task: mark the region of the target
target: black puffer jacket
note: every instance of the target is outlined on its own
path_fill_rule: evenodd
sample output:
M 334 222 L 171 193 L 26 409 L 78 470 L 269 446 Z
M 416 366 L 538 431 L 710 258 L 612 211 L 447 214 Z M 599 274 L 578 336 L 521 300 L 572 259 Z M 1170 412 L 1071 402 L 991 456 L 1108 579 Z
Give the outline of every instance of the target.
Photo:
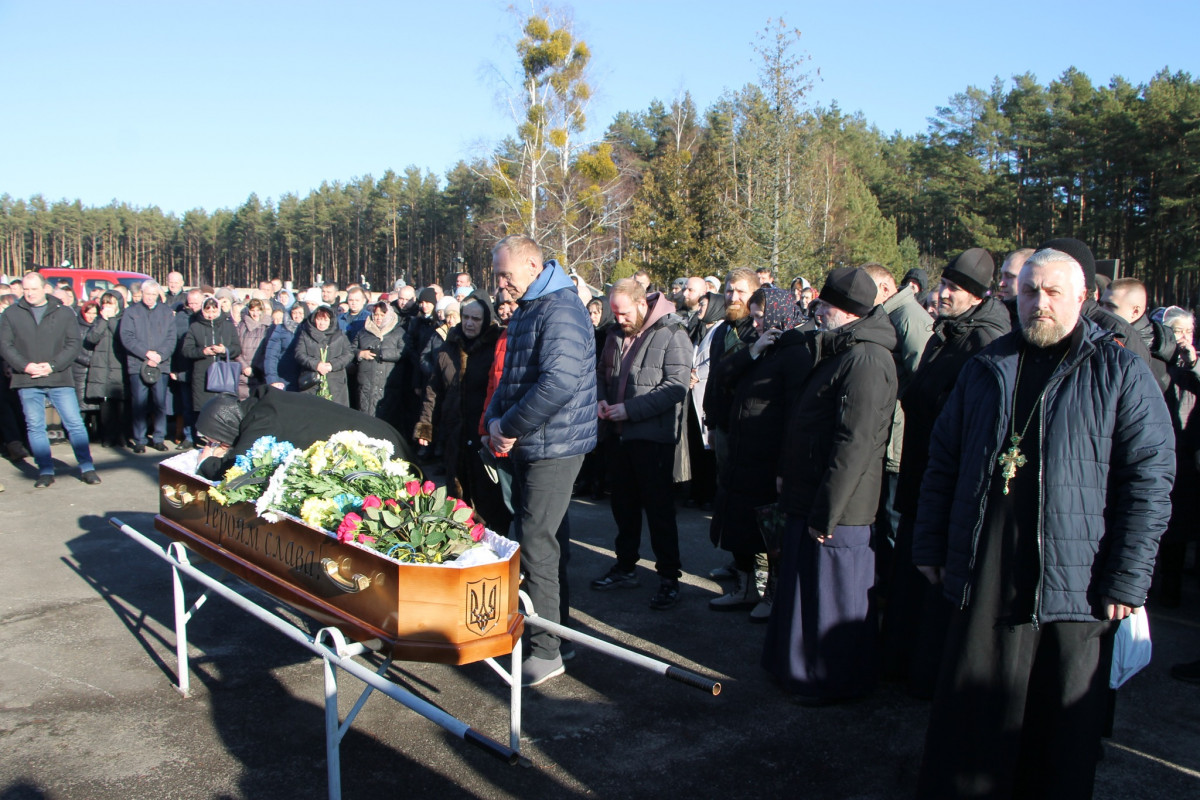
M 778 504 L 786 513 L 805 517 L 810 528 L 829 534 L 839 525 L 868 525 L 874 521 L 878 505 L 884 452 L 890 431 L 896 399 L 897 377 L 892 351 L 898 342 L 895 330 L 881 306 L 875 306 L 869 315 L 832 331 L 820 331 L 811 338 L 814 365 L 789 412 L 787 436 L 779 464 L 784 487 Z
M 125 397 L 124 358 L 118 333 L 120 317 L 116 316 L 110 319 L 99 316 L 84 339 L 83 348 L 91 352 L 85 388 L 85 398 L 95 401 L 121 399 Z
M 1102 595 L 1136 608 L 1145 602 L 1159 542 L 1171 512 L 1170 493 L 1175 470 L 1174 437 L 1166 404 L 1145 362 L 1118 344 L 1111 334 L 1084 318 L 1073 333 L 1067 356 L 1048 381 L 1035 431 L 1043 431 L 1038 464 L 1025 467 L 1043 473 L 1039 547 L 1041 565 L 1033 615 L 1040 622 L 1100 620 Z M 955 605 L 966 606 L 973 577 L 971 569 L 987 511 L 987 500 L 999 452 L 1007 445 L 1022 338 L 1016 331 L 998 339 L 966 365 L 933 430 L 913 536 L 913 564 L 945 567 L 943 592 Z
M 398 416 L 403 388 L 400 381 L 404 374 L 398 367 L 405 354 L 405 332 L 393 310 L 390 306 L 382 327 L 376 325 L 373 318 L 369 318 L 357 336 L 354 348 L 355 356 L 358 360 L 357 382 L 358 396 L 357 408 L 362 412 L 395 422 Z M 375 357 L 364 359 L 358 355 L 363 351 L 369 351 Z
M 728 467 L 723 470 L 714 503 L 710 535 L 714 544 L 729 552 L 758 552 L 764 548 L 754 512 L 755 508 L 777 501 L 776 478 L 784 443 L 782 433 L 786 428 L 789 399 L 795 397 L 812 367 L 812 357 L 809 343 L 813 335 L 791 330 L 786 332 L 757 359 L 752 359 L 749 347 L 730 355 L 728 366 L 729 373 L 736 386 L 728 428 Z
M 896 509 L 904 515 L 915 516 L 921 480 L 928 462 L 930 438 L 934 424 L 966 362 L 994 340 L 1010 331 L 1009 316 L 1001 301 L 990 296 L 972 309 L 955 318 L 940 318 L 934 326 L 932 336 L 927 343 L 912 381 L 901 399 L 904 410 L 905 425 L 903 451 L 895 502 Z
M 218 359 L 224 360 L 227 356 L 230 361 L 235 363 L 240 352 L 240 342 L 235 326 L 227 314 L 221 314 L 214 320 L 206 320 L 202 313 L 195 316 L 182 343 L 184 355 L 192 361 L 191 374 L 191 384 L 194 410 L 199 411 L 209 399 L 216 397 L 218 393 L 208 392 L 206 388 L 208 367 Z M 219 356 L 205 355 L 204 348 L 222 343 L 226 349 L 226 353 Z
M 73 364 L 72 370 L 80 411 L 94 411 L 98 407 L 86 401 L 86 391 L 87 375 L 92 356 L 92 351 L 82 345 Z M 103 320 L 98 317 L 91 325 L 85 321 L 81 314 L 77 313 L 79 332 L 82 340 L 86 341 L 87 336 L 95 325 L 99 324 Z
M 349 340 L 336 324 L 336 317 L 328 307 L 322 306 L 314 311 L 300 327 L 293 343 L 296 361 L 300 367 L 299 384 L 306 393 L 315 394 L 319 391 L 319 378 L 316 368 L 323 360 L 333 367 L 326 377 L 332 401 L 344 406 L 349 406 L 348 383 L 346 369 L 353 360 L 353 354 Z M 324 331 L 318 330 L 312 317 L 323 309 L 331 316 L 330 327 Z M 326 356 L 322 359 L 322 349 L 326 349 Z
M 1160 323 L 1152 319 L 1149 314 L 1144 314 L 1130 325 L 1141 338 L 1151 355 L 1149 365 L 1164 392 L 1168 390 L 1172 380 L 1168 372 L 1170 366 L 1174 362 L 1177 346 L 1172 332 Z

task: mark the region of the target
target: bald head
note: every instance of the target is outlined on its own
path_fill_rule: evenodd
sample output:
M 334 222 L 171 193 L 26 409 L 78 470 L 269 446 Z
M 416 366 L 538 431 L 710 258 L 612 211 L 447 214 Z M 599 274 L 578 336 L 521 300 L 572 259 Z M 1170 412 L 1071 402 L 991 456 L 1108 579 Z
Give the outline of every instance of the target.
M 1131 324 L 1145 314 L 1147 303 L 1147 294 L 1144 284 L 1134 278 L 1122 278 L 1113 281 L 1101 296 L 1100 305 L 1116 314 Z
M 687 309 L 692 310 L 697 308 L 701 299 L 707 295 L 708 291 L 708 286 L 704 279 L 700 277 L 693 276 L 688 278 L 683 293 L 684 302 Z
M 894 277 L 888 269 L 879 263 L 868 263 L 861 267 L 871 278 L 876 284 L 878 288 L 875 300 L 876 305 L 881 304 L 897 292 L 897 288 Z

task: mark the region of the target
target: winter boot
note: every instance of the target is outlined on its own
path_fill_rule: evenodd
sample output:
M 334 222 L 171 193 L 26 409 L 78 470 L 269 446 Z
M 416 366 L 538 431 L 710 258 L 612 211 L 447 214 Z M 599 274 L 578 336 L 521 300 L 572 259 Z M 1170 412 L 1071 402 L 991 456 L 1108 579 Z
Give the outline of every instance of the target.
M 730 592 L 709 602 L 710 609 L 716 611 L 728 611 L 749 610 L 755 607 L 760 601 L 760 594 L 756 585 L 755 577 L 752 572 L 743 572 L 739 571 L 736 576 L 736 584 Z

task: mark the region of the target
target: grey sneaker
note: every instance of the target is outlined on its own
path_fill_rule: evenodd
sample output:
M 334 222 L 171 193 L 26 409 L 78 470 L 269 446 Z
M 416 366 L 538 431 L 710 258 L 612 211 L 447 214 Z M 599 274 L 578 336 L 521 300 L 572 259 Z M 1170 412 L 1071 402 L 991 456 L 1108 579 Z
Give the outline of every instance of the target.
M 626 572 L 614 565 L 605 575 L 592 581 L 590 586 L 596 590 L 607 590 L 617 588 L 634 588 L 639 586 L 640 582 L 634 571 Z
M 659 588 L 657 592 L 650 602 L 650 608 L 656 610 L 663 610 L 671 608 L 678 602 L 680 590 L 679 580 L 675 579 L 661 579 Z
M 716 581 L 723 580 L 728 580 L 735 579 L 739 573 L 735 562 L 731 561 L 725 565 L 711 570 L 708 575 L 709 579 Z
M 547 659 L 531 656 L 522 662 L 521 671 L 521 686 L 526 687 L 536 686 L 554 677 L 564 674 L 565 670 L 561 656 L 557 656 L 552 659 Z

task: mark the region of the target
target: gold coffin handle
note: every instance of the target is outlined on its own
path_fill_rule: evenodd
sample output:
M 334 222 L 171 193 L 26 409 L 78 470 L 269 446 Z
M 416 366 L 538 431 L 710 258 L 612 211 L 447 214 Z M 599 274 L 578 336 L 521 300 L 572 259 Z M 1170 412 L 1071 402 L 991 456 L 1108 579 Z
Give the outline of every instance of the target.
M 168 504 L 176 508 L 182 508 L 190 503 L 204 500 L 206 493 L 202 491 L 195 494 L 191 493 L 184 484 L 172 485 L 167 484 L 160 487 L 164 498 Z
M 320 561 L 325 574 L 338 588 L 345 592 L 354 593 L 366 590 L 371 584 L 371 579 L 367 576 L 356 572 L 349 581 L 341 575 L 339 562 L 333 558 L 325 557 Z

